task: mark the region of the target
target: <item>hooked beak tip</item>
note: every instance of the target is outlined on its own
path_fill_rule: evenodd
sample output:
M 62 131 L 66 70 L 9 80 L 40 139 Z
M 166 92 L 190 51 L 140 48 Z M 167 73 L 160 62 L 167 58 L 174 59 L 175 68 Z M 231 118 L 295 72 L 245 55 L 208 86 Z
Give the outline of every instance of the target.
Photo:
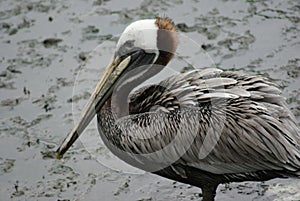
M 63 155 L 60 154 L 59 151 L 56 151 L 55 153 L 56 159 L 60 160 L 61 158 L 62 160 Z

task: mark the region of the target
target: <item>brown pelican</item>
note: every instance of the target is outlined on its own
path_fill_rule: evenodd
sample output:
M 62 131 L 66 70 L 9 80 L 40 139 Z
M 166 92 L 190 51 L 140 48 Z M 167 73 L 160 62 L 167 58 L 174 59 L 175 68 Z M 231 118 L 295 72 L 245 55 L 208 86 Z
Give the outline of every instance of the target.
M 276 85 L 261 76 L 245 75 L 234 72 L 224 72 L 218 69 L 210 68 L 202 71 L 196 70 L 172 76 L 158 83 L 136 89 L 136 87 L 162 70 L 172 58 L 176 50 L 178 42 L 178 35 L 174 23 L 168 18 L 158 18 L 151 20 L 141 20 L 133 23 L 126 28 L 118 42 L 114 57 L 90 98 L 79 122 L 65 139 L 56 152 L 56 157 L 60 159 L 97 114 L 99 132 L 104 142 L 114 154 L 131 165 L 164 177 L 202 188 L 203 201 L 214 200 L 217 186 L 222 183 L 248 181 L 261 181 L 279 177 L 300 177 L 300 130 L 294 117 L 287 107 L 285 101 Z

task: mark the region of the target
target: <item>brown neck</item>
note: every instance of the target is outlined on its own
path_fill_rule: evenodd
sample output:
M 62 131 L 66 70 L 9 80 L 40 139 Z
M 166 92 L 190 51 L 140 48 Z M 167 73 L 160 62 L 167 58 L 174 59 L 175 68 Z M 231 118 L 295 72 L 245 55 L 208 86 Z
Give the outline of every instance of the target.
M 152 64 L 139 67 L 129 72 L 122 76 L 122 77 L 116 86 L 110 98 L 111 98 L 111 104 L 113 112 L 117 114 L 118 117 L 126 116 L 129 115 L 129 95 L 135 87 L 139 86 L 142 83 L 148 79 L 152 77 L 158 73 L 164 68 L 166 63 L 164 59 L 162 59 L 160 55 L 155 63 L 156 64 Z M 164 57 L 169 55 L 162 53 Z

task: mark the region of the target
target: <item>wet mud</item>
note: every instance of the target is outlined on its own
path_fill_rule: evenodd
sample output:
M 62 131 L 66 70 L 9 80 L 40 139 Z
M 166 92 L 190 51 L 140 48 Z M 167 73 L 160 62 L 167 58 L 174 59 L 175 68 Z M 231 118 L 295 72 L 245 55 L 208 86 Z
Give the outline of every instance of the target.
M 214 65 L 225 70 L 235 70 L 252 74 L 262 74 L 270 78 L 281 88 L 291 110 L 300 123 L 300 7 L 297 1 L 282 1 L 276 0 L 264 1 L 206 0 L 202 1 L 192 0 L 184 1 L 180 0 L 170 1 L 130 0 L 120 1 L 114 0 L 76 1 L 17 1 L 2 0 L 0 4 L 0 126 L 0 200 L 134 200 L 138 201 L 163 200 L 201 200 L 201 190 L 197 188 L 172 181 L 147 173 L 128 173 L 112 169 L 95 159 L 95 155 L 100 155 L 112 165 L 115 161 L 103 144 L 93 148 L 93 155 L 85 146 L 84 140 L 77 142 L 66 155 L 63 161 L 55 160 L 54 153 L 60 142 L 71 129 L 104 69 L 112 55 L 118 36 L 130 22 L 144 18 L 153 18 L 157 16 L 168 16 L 174 20 L 180 32 L 200 45 L 213 60 L 210 65 L 199 59 L 200 51 L 190 52 L 187 48 L 184 55 L 178 54 L 171 63 L 170 67 L 184 60 L 189 64 L 178 70 L 187 70 L 194 65 L 202 68 Z M 253 182 L 233 183 L 219 186 L 216 199 L 225 201 L 234 200 L 300 200 L 300 179 L 275 179 L 267 182 Z M 95 139 L 100 141 L 94 121 L 86 132 Z M 95 59 L 91 64 L 90 56 Z M 99 44 L 98 52 L 94 51 Z

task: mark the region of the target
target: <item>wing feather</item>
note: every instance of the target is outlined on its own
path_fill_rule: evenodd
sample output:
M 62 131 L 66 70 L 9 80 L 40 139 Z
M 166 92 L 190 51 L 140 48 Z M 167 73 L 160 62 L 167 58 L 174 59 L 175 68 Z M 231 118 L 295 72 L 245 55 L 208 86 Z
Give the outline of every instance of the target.
M 165 154 L 171 158 L 178 158 L 176 163 L 201 169 L 215 174 L 238 173 L 245 173 L 269 170 L 289 171 L 296 174 L 300 174 L 300 131 L 294 117 L 287 107 L 284 98 L 280 95 L 280 91 L 277 86 L 261 76 L 245 75 L 234 72 L 223 72 L 218 69 L 211 68 L 203 71 L 197 70 L 170 77 L 158 84 L 165 89 L 158 95 L 143 99 L 165 107 L 169 111 L 175 103 L 181 106 L 180 116 L 175 118 L 180 119 L 180 127 L 175 126 L 179 123 L 171 120 L 158 120 L 157 114 L 153 113 L 147 114 L 148 123 L 147 129 L 143 128 L 139 130 L 148 140 L 135 142 L 138 144 L 144 143 L 142 148 L 134 147 L 139 154 L 146 151 L 155 152 L 175 139 L 175 135 L 179 135 L 184 147 L 177 143 L 177 148 Z M 125 131 L 132 133 L 137 132 L 137 128 Z M 172 123 L 172 127 L 164 126 Z M 153 163 L 157 160 L 153 156 Z M 157 137 L 151 138 L 149 134 Z M 135 96 L 142 93 L 136 92 Z M 187 140 L 192 138 L 194 141 Z

